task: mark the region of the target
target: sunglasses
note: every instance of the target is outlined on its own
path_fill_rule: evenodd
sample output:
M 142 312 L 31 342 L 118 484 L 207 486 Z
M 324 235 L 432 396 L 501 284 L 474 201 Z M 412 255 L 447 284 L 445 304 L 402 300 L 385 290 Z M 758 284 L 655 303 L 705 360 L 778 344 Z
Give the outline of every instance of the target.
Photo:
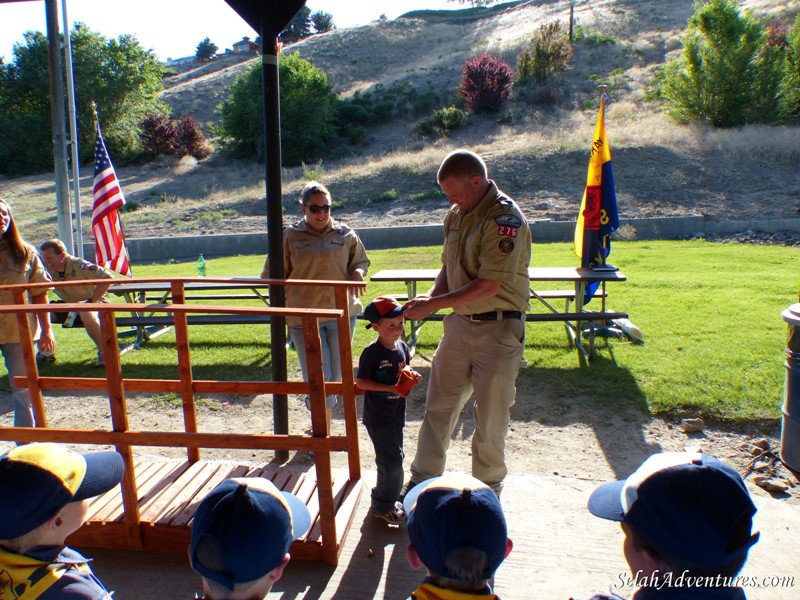
M 315 214 L 322 212 L 328 213 L 332 209 L 330 204 L 321 205 L 307 204 L 306 208 Z

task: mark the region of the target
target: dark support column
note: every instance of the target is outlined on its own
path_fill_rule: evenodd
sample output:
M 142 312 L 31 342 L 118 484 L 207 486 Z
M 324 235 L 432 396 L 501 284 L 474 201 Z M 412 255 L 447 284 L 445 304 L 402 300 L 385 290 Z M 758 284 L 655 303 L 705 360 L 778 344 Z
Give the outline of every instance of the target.
M 262 70 L 264 107 L 267 207 L 268 250 L 270 278 L 283 279 L 285 275 L 284 271 L 282 241 L 283 220 L 282 201 L 280 118 L 279 82 L 277 36 L 266 27 L 261 30 L 262 48 Z M 272 379 L 276 381 L 287 381 L 286 335 L 285 318 L 280 317 L 271 319 L 270 327 L 271 335 Z M 286 394 L 275 394 L 273 398 L 273 426 L 275 434 L 288 434 L 288 403 Z M 270 286 L 269 294 L 271 306 L 285 306 L 285 286 Z M 276 451 L 276 458 L 280 460 L 288 460 L 288 451 Z

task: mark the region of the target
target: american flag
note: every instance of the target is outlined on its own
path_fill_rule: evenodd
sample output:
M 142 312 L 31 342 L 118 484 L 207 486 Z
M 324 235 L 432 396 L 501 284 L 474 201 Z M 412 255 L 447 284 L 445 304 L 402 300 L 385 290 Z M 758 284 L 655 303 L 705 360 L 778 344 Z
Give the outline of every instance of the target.
M 118 209 L 126 203 L 110 159 L 98 123 L 95 150 L 95 168 L 94 175 L 92 225 L 96 248 L 96 263 L 128 277 L 132 276 L 129 259 L 121 226 Z

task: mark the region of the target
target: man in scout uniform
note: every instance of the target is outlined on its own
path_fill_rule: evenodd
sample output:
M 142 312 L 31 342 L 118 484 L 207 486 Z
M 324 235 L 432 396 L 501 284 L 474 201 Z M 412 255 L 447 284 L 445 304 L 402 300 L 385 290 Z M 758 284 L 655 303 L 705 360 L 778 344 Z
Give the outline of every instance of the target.
M 63 242 L 57 239 L 52 239 L 43 243 L 39 249 L 45 266 L 54 282 L 87 280 L 87 285 L 58 287 L 53 290 L 63 302 L 73 303 L 80 302 L 94 303 L 99 302 L 108 303 L 106 292 L 112 282 L 113 276 L 110 271 L 80 258 L 69 255 Z M 104 357 L 101 346 L 101 331 L 98 311 L 79 311 L 78 315 L 89 336 L 98 348 L 98 366 L 104 366 Z M 38 362 L 55 362 L 55 356 L 45 356 L 40 354 L 36 357 Z M 66 315 L 62 313 L 53 313 L 53 322 L 64 322 Z M 95 280 L 110 280 L 101 283 Z
M 404 317 L 418 321 L 439 310 L 450 308 L 454 311 L 444 319 L 444 333 L 433 360 L 427 394 L 425 414 L 407 488 L 443 473 L 449 441 L 463 406 L 475 392 L 475 431 L 472 442 L 472 475 L 500 494 L 507 471 L 504 456 L 505 437 L 516 392 L 515 382 L 523 355 L 526 311 L 529 307 L 529 268 L 531 252 L 531 235 L 528 223 L 518 206 L 489 179 L 484 161 L 472 152 L 458 149 L 447 156 L 439 168 L 437 179 L 451 206 L 444 222 L 445 236 L 441 269 L 431 290 L 409 301 L 405 306 Z

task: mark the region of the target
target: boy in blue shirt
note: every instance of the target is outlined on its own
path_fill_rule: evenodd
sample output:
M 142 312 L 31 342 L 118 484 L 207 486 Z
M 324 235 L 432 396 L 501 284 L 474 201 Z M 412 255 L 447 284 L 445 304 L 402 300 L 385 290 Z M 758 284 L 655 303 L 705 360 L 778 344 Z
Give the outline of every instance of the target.
M 375 330 L 379 336 L 365 348 L 360 356 L 356 379 L 357 386 L 365 391 L 363 421 L 374 447 L 377 467 L 377 483 L 371 494 L 371 514 L 395 526 L 405 522 L 406 516 L 402 504 L 397 501 L 403 484 L 403 429 L 405 422 L 406 397 L 410 394 L 411 388 L 421 381 L 421 375 L 410 369 L 411 354 L 405 342 L 400 339 L 403 333 L 403 307 L 392 297 L 379 297 L 368 304 L 363 313 L 364 318 L 369 321 L 367 327 Z

